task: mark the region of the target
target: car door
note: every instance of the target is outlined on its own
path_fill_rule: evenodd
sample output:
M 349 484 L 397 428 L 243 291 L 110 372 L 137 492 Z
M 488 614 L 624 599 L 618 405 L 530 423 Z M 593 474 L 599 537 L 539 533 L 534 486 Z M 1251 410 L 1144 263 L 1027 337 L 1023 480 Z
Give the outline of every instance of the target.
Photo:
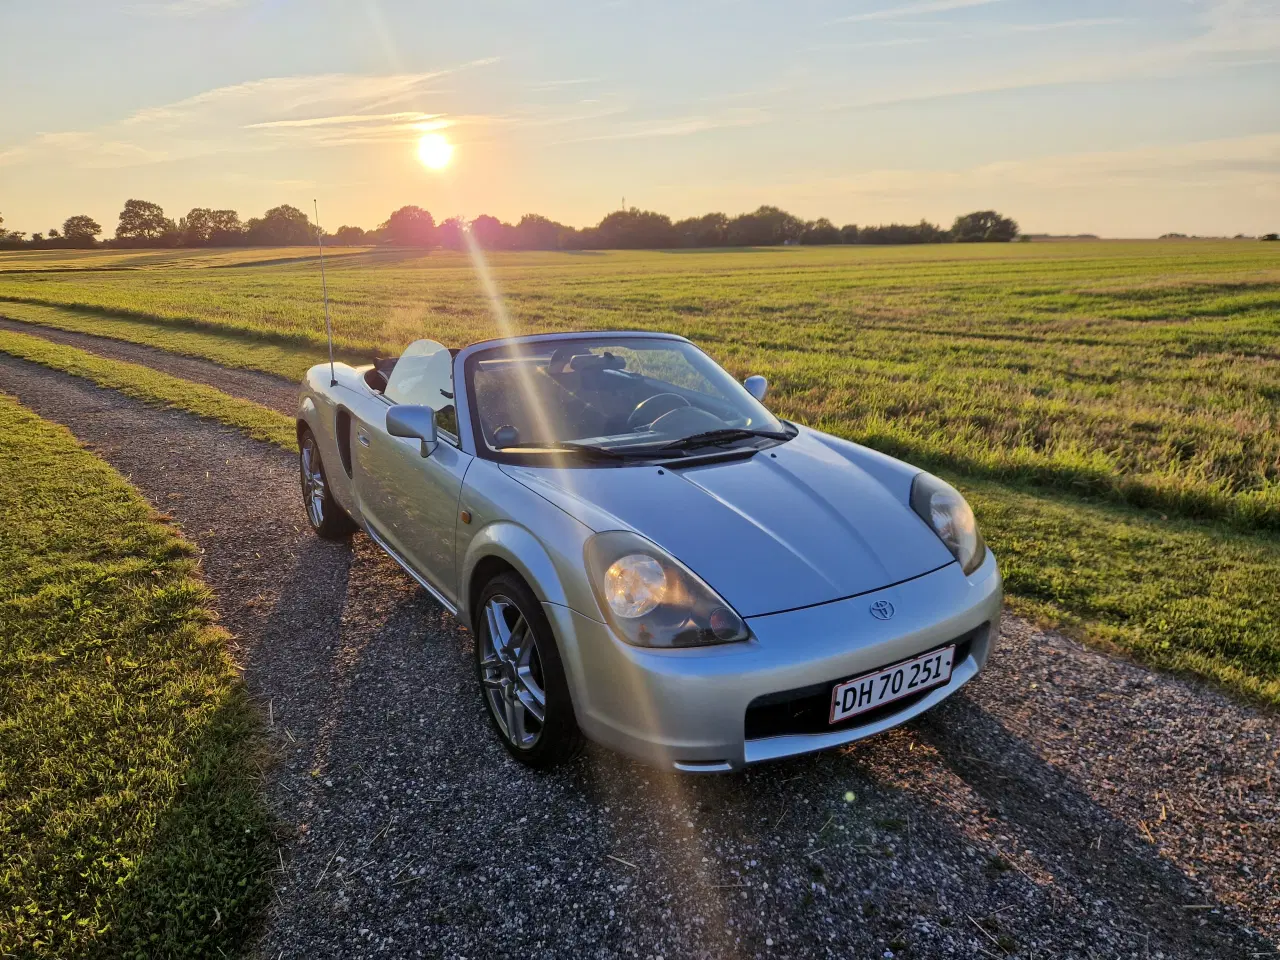
M 386 404 L 376 422 L 359 422 L 355 425 L 357 470 L 356 486 L 361 512 L 371 531 L 453 604 L 457 601 L 457 574 L 454 550 L 459 498 L 464 476 L 472 458 L 460 449 L 454 404 L 453 359 L 448 350 L 436 342 L 423 340 L 410 345 L 397 363 L 383 393 Z M 385 411 L 398 402 L 430 406 L 436 413 L 438 441 L 428 457 L 422 457 L 420 440 L 390 436 L 386 430 Z

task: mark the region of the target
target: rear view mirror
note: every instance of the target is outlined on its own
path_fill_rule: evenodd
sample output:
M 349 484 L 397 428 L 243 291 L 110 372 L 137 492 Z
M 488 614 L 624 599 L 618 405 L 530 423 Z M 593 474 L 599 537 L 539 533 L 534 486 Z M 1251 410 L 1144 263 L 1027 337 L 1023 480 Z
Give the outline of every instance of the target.
M 425 458 L 431 456 L 437 441 L 435 412 L 432 408 L 420 405 L 403 404 L 393 406 L 387 411 L 386 420 L 387 431 L 392 436 L 406 438 L 417 439 L 421 442 L 420 455 Z
M 763 401 L 767 391 L 768 383 L 765 377 L 758 375 L 748 376 L 744 381 L 744 386 L 748 393 L 758 401 Z

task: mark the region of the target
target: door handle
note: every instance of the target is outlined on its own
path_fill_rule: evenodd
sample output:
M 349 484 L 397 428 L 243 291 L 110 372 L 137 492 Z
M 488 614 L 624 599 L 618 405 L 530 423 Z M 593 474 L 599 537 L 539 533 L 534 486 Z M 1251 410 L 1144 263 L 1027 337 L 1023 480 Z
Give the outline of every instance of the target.
M 361 431 L 357 431 L 357 437 L 359 441 L 363 446 L 368 447 L 370 443 L 368 435 Z

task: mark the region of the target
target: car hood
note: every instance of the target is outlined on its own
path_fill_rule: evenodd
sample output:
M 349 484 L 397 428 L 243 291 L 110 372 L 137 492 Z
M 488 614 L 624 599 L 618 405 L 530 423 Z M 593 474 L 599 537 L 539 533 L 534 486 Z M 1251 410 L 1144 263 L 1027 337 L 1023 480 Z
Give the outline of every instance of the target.
M 567 468 L 504 466 L 505 472 L 595 530 L 630 529 L 659 545 L 699 575 L 745 618 L 852 597 L 918 576 L 954 561 L 950 552 L 902 500 L 846 456 L 805 430 L 798 437 L 748 459 L 674 469 L 651 466 Z

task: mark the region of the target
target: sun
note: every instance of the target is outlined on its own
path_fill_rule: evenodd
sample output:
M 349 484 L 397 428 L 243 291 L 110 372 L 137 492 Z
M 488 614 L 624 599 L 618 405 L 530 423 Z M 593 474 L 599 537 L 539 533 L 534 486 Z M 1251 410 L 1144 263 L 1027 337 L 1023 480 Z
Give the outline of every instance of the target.
M 455 147 L 442 135 L 438 133 L 427 133 L 422 136 L 418 143 L 418 155 L 421 162 L 431 170 L 441 170 L 449 164 Z

